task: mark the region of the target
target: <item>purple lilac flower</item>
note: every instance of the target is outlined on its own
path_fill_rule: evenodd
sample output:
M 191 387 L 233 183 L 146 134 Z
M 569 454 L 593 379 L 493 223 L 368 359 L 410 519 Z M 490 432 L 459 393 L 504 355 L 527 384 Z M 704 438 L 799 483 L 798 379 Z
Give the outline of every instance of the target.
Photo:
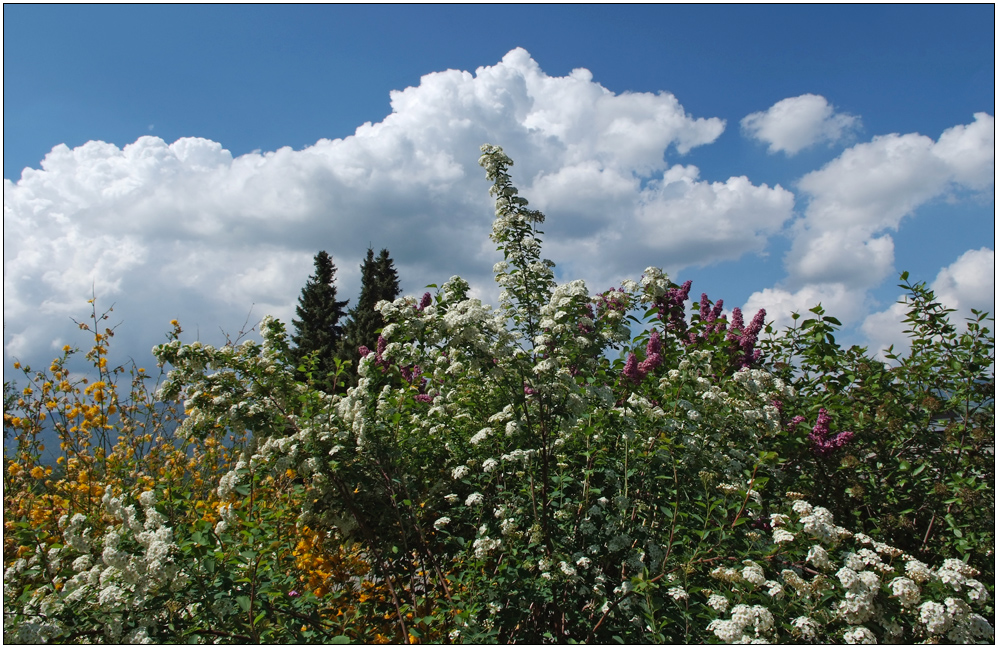
M 764 325 L 766 313 L 765 309 L 760 309 L 754 317 L 750 324 L 742 333 L 739 345 L 742 352 L 742 356 L 740 361 L 741 367 L 747 367 L 758 361 L 761 356 L 761 350 L 754 349 L 758 336 Z
M 688 279 L 683 285 L 677 288 L 670 288 L 657 303 L 659 319 L 666 324 L 667 329 L 675 332 L 678 337 L 683 338 L 687 328 L 685 317 L 685 303 L 688 299 L 692 281 Z
M 425 292 L 420 301 L 418 308 L 419 312 L 423 310 L 432 303 L 432 297 L 429 292 Z
M 735 341 L 739 338 L 739 334 L 744 327 L 744 322 L 741 308 L 735 307 L 732 311 L 730 328 L 725 338 L 730 341 Z
M 708 317 L 708 322 L 713 322 L 717 321 L 720 316 L 723 309 L 723 299 L 718 299 L 710 313 Z M 726 321 L 723 317 L 720 321 Z
M 701 321 L 704 326 L 700 338 L 706 340 L 711 333 L 717 331 L 723 331 L 726 326 L 726 319 L 720 316 L 723 309 L 723 299 L 719 299 L 711 308 L 706 292 L 701 294 L 700 311 Z
M 809 436 L 812 447 L 812 451 L 816 456 L 823 457 L 830 455 L 833 451 L 844 446 L 854 437 L 854 433 L 850 431 L 844 431 L 839 433 L 834 437 L 829 439 L 831 418 L 825 409 L 820 408 L 816 424 Z
M 641 381 L 652 371 L 662 363 L 661 348 L 661 340 L 658 332 L 653 330 L 646 346 L 646 359 L 639 363 L 635 354 L 631 353 L 628 357 L 623 372 L 624 377 L 630 381 L 636 383 Z
M 537 393 L 537 391 L 525 383 L 523 388 L 525 396 L 526 395 L 532 395 Z
M 388 362 L 384 360 L 383 353 L 387 345 L 387 344 L 383 337 L 379 335 L 374 360 L 375 365 L 381 367 L 383 373 L 388 366 Z M 361 358 L 365 358 L 373 352 L 367 347 L 363 345 L 358 348 L 358 353 Z
M 643 377 L 638 366 L 637 356 L 634 353 L 630 353 L 626 361 L 623 373 L 624 377 L 635 383 L 640 382 Z
M 661 344 L 660 337 L 657 331 L 652 330 L 646 348 L 646 353 L 647 357 L 651 357 L 653 355 L 659 355 L 661 352 Z
M 764 325 L 766 313 L 765 309 L 760 309 L 746 328 L 742 312 L 737 306 L 732 311 L 731 325 L 725 339 L 732 344 L 735 360 L 740 368 L 748 367 L 757 362 L 761 356 L 761 350 L 754 349 L 758 336 Z
M 609 311 L 613 311 L 621 313 L 625 313 L 628 308 L 628 297 L 623 288 L 612 288 L 601 294 L 597 295 L 596 300 L 596 313 L 601 316 Z
M 646 359 L 638 365 L 638 371 L 640 375 L 641 380 L 649 373 L 659 366 L 662 362 L 660 338 L 658 332 L 653 330 L 646 347 Z
M 798 415 L 793 418 L 787 426 L 788 432 L 792 432 L 802 423 L 806 420 L 804 416 Z
M 415 401 L 425 403 L 433 403 L 433 396 L 428 394 L 417 394 L 415 397 Z
M 411 384 L 414 384 L 419 378 L 421 374 L 421 368 L 417 365 L 413 365 L 413 368 L 404 367 L 400 368 L 400 373 L 405 380 Z

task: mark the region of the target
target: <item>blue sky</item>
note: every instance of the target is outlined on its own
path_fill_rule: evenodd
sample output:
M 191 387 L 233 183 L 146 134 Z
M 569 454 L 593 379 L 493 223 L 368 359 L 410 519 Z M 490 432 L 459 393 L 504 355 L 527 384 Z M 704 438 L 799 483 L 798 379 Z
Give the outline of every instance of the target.
M 43 363 L 64 343 L 86 345 L 68 318 L 85 316 L 92 287 L 101 303 L 116 303 L 121 350 L 143 363 L 174 317 L 207 343 L 239 328 L 251 307 L 255 319 L 269 312 L 288 321 L 316 250 L 327 249 L 338 265 L 340 298 L 356 298 L 359 264 L 368 244 L 391 249 L 407 293 L 461 273 L 483 299 L 494 304 L 487 183 L 475 163 L 482 140 L 502 145 L 515 160 L 514 179 L 525 196 L 548 214 L 546 255 L 559 264 L 561 279 L 585 278 L 594 293 L 655 264 L 730 306 L 764 307 L 777 322 L 820 301 L 848 324 L 848 340 L 878 346 L 898 337 L 897 275 L 902 269 L 929 283 L 959 310 L 994 307 L 994 6 L 380 6 L 4 6 L 4 358 Z

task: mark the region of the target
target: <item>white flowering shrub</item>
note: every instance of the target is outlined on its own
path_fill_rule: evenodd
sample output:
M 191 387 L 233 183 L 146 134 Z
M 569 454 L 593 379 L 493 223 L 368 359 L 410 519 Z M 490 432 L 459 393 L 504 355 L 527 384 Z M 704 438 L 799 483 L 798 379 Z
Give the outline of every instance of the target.
M 710 574 L 715 583 L 707 605 L 721 615 L 731 607 L 730 617 L 718 616 L 707 625 L 716 638 L 727 643 L 769 642 L 818 643 L 985 643 L 993 641 L 994 631 L 990 621 L 980 613 L 990 611 L 988 588 L 975 578 L 981 573 L 958 559 L 948 559 L 935 569 L 900 550 L 861 533 L 856 534 L 836 525 L 828 510 L 799 499 L 793 502 L 787 514 L 771 514 L 772 533 L 751 532 L 757 544 L 755 553 L 769 568 L 746 557 L 741 563 L 719 564 Z
M 358 383 L 344 394 L 330 394 L 297 378 L 284 327 L 269 317 L 262 325 L 263 342 L 217 348 L 174 340 L 153 350 L 172 370 L 161 394 L 185 400 L 186 415 L 177 436 L 190 441 L 249 431 L 251 439 L 213 487 L 218 516 L 163 536 L 155 552 L 136 535 L 130 556 L 136 573 L 171 564 L 162 592 L 176 579 L 189 578 L 197 597 L 174 592 L 170 622 L 187 629 L 170 635 L 161 617 L 133 622 L 113 637 L 209 639 L 209 616 L 228 640 L 319 640 L 341 635 L 364 641 L 676 643 L 747 642 L 992 641 L 993 533 L 978 523 L 993 515 L 993 477 L 980 464 L 989 435 L 993 446 L 993 403 L 975 385 L 993 361 L 993 336 L 979 326 L 954 354 L 976 365 L 944 375 L 947 392 L 969 397 L 968 415 L 931 439 L 932 418 L 914 414 L 915 381 L 874 367 L 861 350 L 840 351 L 831 336 L 836 321 L 821 312 L 781 336 L 767 338 L 764 311 L 746 323 L 739 308 L 727 315 L 704 294 L 688 315 L 689 282 L 677 286 L 659 268 L 647 268 L 640 279 L 594 295 L 582 281 L 556 283 L 551 262 L 541 257 L 542 213 L 528 209 L 508 176 L 512 162 L 499 148 L 486 145 L 481 158 L 497 204 L 491 238 L 504 257 L 493 269 L 503 290 L 497 309 L 469 297 L 469 284 L 454 276 L 432 294 L 377 304 L 386 324 L 376 348 L 358 359 Z M 371 574 L 334 578 L 330 569 L 316 567 L 311 544 L 294 545 L 296 538 L 316 538 L 317 529 L 331 545 L 356 546 Z M 288 475 L 297 491 L 294 520 L 253 500 L 261 480 Z M 311 566 L 309 595 L 289 594 L 295 581 L 272 555 L 289 541 Z M 39 609 L 21 606 L 16 626 L 41 639 L 73 637 L 70 627 L 53 627 Z M 99 562 L 83 527 L 68 527 L 63 537 L 78 553 L 81 573 Z M 932 476 L 948 485 L 922 504 L 905 499 L 904 487 Z M 877 481 L 885 465 L 904 472 L 880 510 L 862 489 L 891 490 Z M 352 597 L 330 620 L 315 611 L 324 603 Z M 116 600 L 111 594 L 90 602 L 95 615 Z M 862 403 L 883 395 L 884 410 Z M 943 527 L 961 542 L 939 539 Z M 385 634 L 362 634 L 389 623 Z M 916 301 L 928 292 L 913 286 Z

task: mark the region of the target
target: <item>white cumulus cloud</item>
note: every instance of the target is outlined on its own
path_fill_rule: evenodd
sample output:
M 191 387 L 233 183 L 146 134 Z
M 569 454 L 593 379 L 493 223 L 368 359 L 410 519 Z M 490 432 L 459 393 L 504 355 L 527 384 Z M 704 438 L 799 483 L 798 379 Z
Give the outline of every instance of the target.
M 798 183 L 800 190 L 810 198 L 804 217 L 797 225 L 793 245 L 786 260 L 789 272 L 794 282 L 841 281 L 858 289 L 876 285 L 893 271 L 893 239 L 884 231 L 897 229 L 902 219 L 929 201 L 956 189 L 986 190 L 994 188 L 994 117 L 978 112 L 973 123 L 947 129 L 937 141 L 919 134 L 877 136 L 872 141 L 851 147 L 821 169 L 805 175 Z
M 797 184 L 807 203 L 803 214 L 791 227 L 792 244 L 784 260 L 788 276 L 777 286 L 753 293 L 746 307 L 763 307 L 781 323 L 787 323 L 788 307 L 803 313 L 821 299 L 827 311 L 849 325 L 863 321 L 870 301 L 868 292 L 894 274 L 894 242 L 890 232 L 898 229 L 903 219 L 931 200 L 967 192 L 993 200 L 994 182 L 994 116 L 977 112 L 972 123 L 946 129 L 936 141 L 918 133 L 883 135 L 853 146 L 819 170 L 808 173 Z M 873 316 L 865 330 L 869 336 L 887 315 L 883 313 Z M 970 285 L 965 272 L 959 285 Z
M 564 77 L 547 76 L 525 50 L 515 49 L 494 65 L 471 72 L 450 70 L 425 75 L 417 86 L 390 93 L 392 112 L 380 122 L 362 124 L 351 137 L 320 141 L 299 151 L 288 148 L 233 157 L 223 144 L 191 136 L 169 143 L 148 135 L 122 147 L 94 140 L 76 148 L 56 146 L 35 170 L 26 170 L 17 183 L 4 179 L 4 356 L 44 363 L 61 343 L 86 344 L 68 320 L 85 316 L 92 290 L 102 304 L 116 303 L 114 322 L 123 321 L 115 343 L 139 362 L 147 362 L 149 345 L 161 341 L 168 321 L 176 316 L 188 332 L 208 342 L 220 340 L 219 327 L 235 333 L 252 307 L 251 323 L 268 312 L 290 322 L 301 287 L 312 270 L 312 256 L 322 248 L 334 256 L 340 298 L 354 298 L 359 289 L 358 266 L 369 244 L 392 252 L 406 292 L 416 293 L 457 273 L 468 279 L 479 296 L 495 296 L 490 271 L 498 255 L 488 237 L 493 213 L 483 172 L 476 163 L 483 142 L 501 144 L 516 162 L 513 179 L 533 204 L 547 211 L 546 255 L 596 285 L 634 275 L 647 265 L 687 265 L 757 253 L 791 215 L 794 196 L 783 188 L 754 185 L 745 177 L 706 181 L 695 167 L 678 164 L 674 157 L 715 141 L 725 129 L 723 119 L 690 116 L 670 93 L 615 93 L 594 82 L 588 70 L 578 69 Z M 647 230 L 635 246 L 620 238 L 627 227 Z
M 835 143 L 851 135 L 860 126 L 860 120 L 857 116 L 836 112 L 823 95 L 806 94 L 781 100 L 767 110 L 749 114 L 741 120 L 742 130 L 747 136 L 767 144 L 770 153 L 784 152 L 789 155 L 793 155 L 806 148 L 824 142 Z

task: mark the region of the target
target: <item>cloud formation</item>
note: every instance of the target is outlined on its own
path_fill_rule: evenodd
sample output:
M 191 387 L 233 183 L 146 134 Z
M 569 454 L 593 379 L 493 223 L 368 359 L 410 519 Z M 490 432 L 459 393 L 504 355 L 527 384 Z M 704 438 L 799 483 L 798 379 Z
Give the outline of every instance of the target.
M 782 325 L 789 322 L 788 304 L 805 311 L 820 297 L 827 310 L 837 313 L 844 323 L 854 323 L 864 314 L 869 290 L 894 274 L 894 243 L 889 231 L 898 229 L 902 220 L 930 200 L 969 191 L 994 199 L 994 116 L 977 112 L 972 123 L 949 128 L 936 140 L 917 134 L 875 136 L 872 141 L 855 145 L 820 169 L 804 175 L 797 185 L 807 202 L 803 215 L 793 224 L 791 247 L 785 258 L 787 276 L 780 286 L 757 292 L 747 302 L 754 307 L 766 307 Z M 828 303 L 841 304 L 841 310 L 828 308 Z
M 812 94 L 805 94 L 800 96 L 781 100 L 767 110 L 750 114 L 741 120 L 742 131 L 749 137 L 767 144 L 769 153 L 783 152 L 791 156 L 804 149 L 823 142 L 835 143 L 851 135 L 860 125 L 860 119 L 852 115 L 836 112 L 823 96 Z
M 33 363 L 46 362 L 63 343 L 87 345 L 69 319 L 85 317 L 92 293 L 102 305 L 117 304 L 111 324 L 124 321 L 115 340 L 118 351 L 148 364 L 148 346 L 161 340 L 170 319 L 178 318 L 190 336 L 219 343 L 219 327 L 232 334 L 270 312 L 289 324 L 316 251 L 326 249 L 335 259 L 340 299 L 355 298 L 359 290 L 359 265 L 368 246 L 390 249 L 407 294 L 459 274 L 471 282 L 474 294 L 494 303 L 497 291 L 490 270 L 499 257 L 488 237 L 493 211 L 484 174 L 476 162 L 483 142 L 499 143 L 517 162 L 511 173 L 521 192 L 546 213 L 545 252 L 565 279 L 583 278 L 594 292 L 611 286 L 653 264 L 678 277 L 680 270 L 765 253 L 774 235 L 790 234 L 792 244 L 785 258 L 786 280 L 752 294 L 745 308 L 764 308 L 779 325 L 818 302 L 846 323 L 861 323 L 871 310 L 869 291 L 894 271 L 891 233 L 909 213 L 931 200 L 970 192 L 994 196 L 994 117 L 979 112 L 972 123 L 949 128 L 936 140 L 916 134 L 882 136 L 850 148 L 824 167 L 801 177 L 797 192 L 755 183 L 747 176 L 703 179 L 699 168 L 682 161 L 683 154 L 716 141 L 726 126 L 720 118 L 691 116 L 670 93 L 613 93 L 580 68 L 561 78 L 547 75 L 524 49 L 514 49 L 497 64 L 470 72 L 451 70 L 424 75 L 417 86 L 391 93 L 391 114 L 343 139 L 324 140 L 298 151 L 288 148 L 233 157 L 220 143 L 190 136 L 171 143 L 148 135 L 122 147 L 94 140 L 76 148 L 56 146 L 35 170 L 27 169 L 17 183 L 4 179 L 4 355 Z M 955 263 L 936 282 L 962 307 L 976 299 L 965 261 Z M 772 140 L 788 151 L 803 139 Z M 836 120 L 820 110 L 822 125 Z M 799 97 L 780 104 L 800 107 Z
M 490 270 L 497 256 L 488 238 L 493 213 L 483 172 L 476 164 L 482 142 L 500 143 L 517 162 L 512 174 L 522 192 L 547 213 L 545 254 L 598 290 L 649 265 L 680 266 L 732 259 L 759 251 L 793 213 L 793 195 L 783 188 L 752 184 L 746 177 L 701 181 L 698 169 L 672 159 L 716 140 L 724 129 L 723 119 L 691 117 L 671 93 L 613 93 L 592 80 L 590 72 L 579 68 L 563 78 L 547 76 L 525 50 L 515 49 L 495 65 L 470 72 L 451 70 L 424 75 L 418 86 L 391 93 L 392 113 L 380 122 L 363 124 L 348 138 L 321 141 L 298 152 L 289 148 L 234 157 L 219 143 L 191 136 L 170 144 L 148 135 L 122 147 L 93 140 L 75 149 L 57 145 L 35 170 L 26 170 L 17 183 L 4 179 L 4 356 L 44 363 L 62 343 L 84 344 L 68 318 L 85 316 L 92 290 L 103 304 L 116 302 L 116 316 L 125 322 L 115 340 L 141 363 L 175 316 L 190 334 L 217 342 L 219 327 L 235 333 L 252 305 L 252 322 L 268 312 L 290 322 L 296 300 L 319 248 L 333 254 L 341 298 L 354 297 L 359 289 L 358 266 L 368 245 L 390 249 L 408 293 L 461 273 L 482 297 L 495 297 Z

